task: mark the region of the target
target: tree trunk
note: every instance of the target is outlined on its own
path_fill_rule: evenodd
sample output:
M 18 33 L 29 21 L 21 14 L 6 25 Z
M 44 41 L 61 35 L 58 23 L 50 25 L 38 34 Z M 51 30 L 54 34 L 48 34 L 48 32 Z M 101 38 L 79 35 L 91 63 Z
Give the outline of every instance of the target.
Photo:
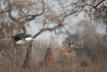
M 26 56 L 23 63 L 23 67 L 30 67 L 31 54 L 32 48 L 32 42 L 29 42 L 29 45 L 27 49 Z

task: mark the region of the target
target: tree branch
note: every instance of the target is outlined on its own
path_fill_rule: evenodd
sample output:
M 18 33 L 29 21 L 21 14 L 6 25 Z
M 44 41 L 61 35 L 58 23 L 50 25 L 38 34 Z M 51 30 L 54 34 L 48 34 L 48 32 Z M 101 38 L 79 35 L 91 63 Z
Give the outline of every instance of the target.
M 11 14 L 12 7 L 10 1 L 8 0 L 9 6 L 9 10 L 10 8 L 9 12 L 9 16 L 13 21 L 17 22 L 17 21 Z
M 40 34 L 43 32 L 48 31 L 52 31 L 58 28 L 59 27 L 61 27 L 59 24 L 58 25 L 52 28 L 47 28 L 41 29 L 38 33 L 33 36 L 33 38 L 35 38 Z
M 27 15 L 27 17 L 31 16 L 31 18 L 30 18 L 26 21 L 31 21 L 32 20 L 38 16 L 42 15 L 44 13 L 45 9 L 45 5 L 44 0 L 42 2 L 43 5 L 43 9 L 41 13 L 40 14 L 32 15 Z
M 4 12 L 9 12 L 9 10 L 5 10 L 7 11 L 2 11 L 1 10 L 0 15 L 6 13 Z
M 15 18 L 11 15 L 12 7 L 10 1 L 8 0 L 9 6 L 9 10 L 10 8 L 9 13 L 9 17 L 14 21 L 18 23 L 18 24 L 22 29 L 24 33 L 27 33 L 27 31 L 24 23 L 26 22 L 22 21 L 21 21 Z M 25 19 L 25 21 L 26 21 L 26 20 Z
M 66 17 L 70 15 L 75 13 L 76 12 L 77 12 L 76 10 L 75 12 L 72 12 L 64 16 L 60 22 L 59 21 L 58 25 L 52 28 L 47 28 L 41 29 L 38 33 L 33 36 L 33 38 L 35 38 L 40 34 L 43 32 L 48 31 L 52 31 L 60 27 L 65 26 L 62 24 Z
M 102 0 L 98 2 L 98 4 L 96 4 L 95 8 L 97 8 L 97 6 L 99 5 L 104 1 L 106 0 Z

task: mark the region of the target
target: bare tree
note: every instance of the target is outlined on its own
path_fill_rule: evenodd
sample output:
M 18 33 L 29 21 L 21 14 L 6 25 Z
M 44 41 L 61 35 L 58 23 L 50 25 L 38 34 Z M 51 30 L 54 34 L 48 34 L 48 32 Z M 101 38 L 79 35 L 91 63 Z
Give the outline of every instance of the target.
M 101 22 L 101 21 L 105 23 L 106 25 L 107 23 L 107 1 L 105 0 L 74 0 L 76 1 L 69 2 L 68 5 L 64 5 L 65 3 L 64 1 L 62 4 L 63 6 L 62 7 L 64 10 L 75 11 L 73 10 L 77 11 L 76 13 L 76 17 L 80 12 L 84 12 L 86 16 L 88 15 L 90 17 L 91 21 L 97 21 Z
M 3 0 L 1 4 L 5 7 L 3 9 L 1 6 L 0 10 L 1 8 L 0 16 L 4 16 L 6 15 L 9 21 L 12 21 L 16 23 L 16 25 L 18 25 L 21 29 L 24 32 L 22 33 L 27 33 L 26 25 L 31 21 L 32 21 L 36 20 L 35 21 L 40 18 L 42 20 L 39 20 L 43 22 L 40 24 L 42 28 L 41 28 L 39 32 L 34 35 L 33 38 L 35 38 L 41 34 L 42 32 L 49 31 L 51 32 L 59 28 L 63 27 L 65 23 L 64 22 L 67 17 L 77 12 L 78 11 L 73 11 L 66 13 L 63 11 L 60 12 L 60 14 L 56 14 L 58 13 L 54 11 L 55 10 L 50 8 L 53 7 L 49 5 L 48 2 L 43 1 L 45 0 L 41 1 L 38 1 L 38 0 L 34 2 L 30 1 L 14 0 Z M 29 67 L 30 66 L 29 63 L 31 59 L 32 41 L 31 43 L 30 41 L 29 46 L 27 49 L 27 51 L 23 66 L 25 67 Z M 54 24 L 56 26 L 50 27 L 49 27 L 50 24 Z M 60 5 L 59 9 L 61 9 L 59 10 L 63 9 L 61 5 Z M 17 14 L 15 17 L 14 14 Z

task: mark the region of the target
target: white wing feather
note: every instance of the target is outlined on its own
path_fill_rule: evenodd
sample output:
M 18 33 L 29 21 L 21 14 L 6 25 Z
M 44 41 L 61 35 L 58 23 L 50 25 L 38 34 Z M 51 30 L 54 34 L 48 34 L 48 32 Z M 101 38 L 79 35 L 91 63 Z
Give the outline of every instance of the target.
M 32 41 L 34 39 L 32 37 L 28 37 L 24 39 L 27 41 Z
M 20 40 L 15 43 L 17 44 L 24 44 L 26 42 L 24 40 Z

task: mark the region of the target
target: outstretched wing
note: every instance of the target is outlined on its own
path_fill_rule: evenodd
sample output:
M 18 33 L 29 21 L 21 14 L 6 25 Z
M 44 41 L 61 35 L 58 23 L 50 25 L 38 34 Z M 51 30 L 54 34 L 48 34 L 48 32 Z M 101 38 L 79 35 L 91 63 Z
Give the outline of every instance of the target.
M 20 33 L 16 35 L 11 37 L 12 39 L 13 37 L 15 41 L 22 40 L 20 39 L 24 39 L 28 36 L 27 35 L 23 33 Z
M 27 35 L 23 33 L 20 33 L 15 36 L 21 39 L 23 39 L 27 37 Z

